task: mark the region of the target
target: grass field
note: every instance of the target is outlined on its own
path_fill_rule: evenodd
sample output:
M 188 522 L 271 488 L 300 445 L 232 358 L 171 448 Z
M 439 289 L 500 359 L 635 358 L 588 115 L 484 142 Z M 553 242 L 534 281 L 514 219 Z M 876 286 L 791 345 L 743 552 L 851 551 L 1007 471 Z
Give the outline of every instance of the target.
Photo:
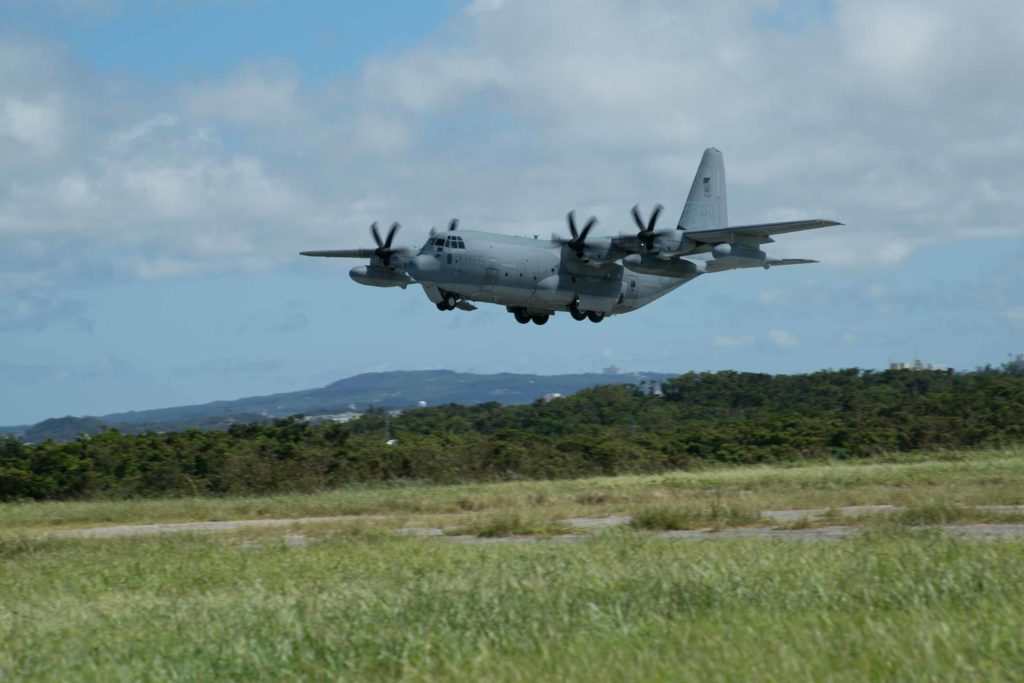
M 1024 448 L 972 453 L 943 453 L 890 462 L 730 468 L 654 476 L 443 487 L 409 485 L 257 499 L 187 500 L 3 505 L 0 517 L 0 680 L 598 680 L 986 680 L 1017 680 L 1024 669 L 1024 540 L 956 540 L 941 531 L 914 527 L 962 504 L 1024 504 Z M 487 536 L 514 533 L 517 524 L 549 531 L 567 516 L 620 513 L 657 524 L 707 524 L 712 517 L 729 524 L 760 524 L 757 510 L 891 503 L 910 507 L 856 537 L 831 543 L 755 540 L 682 541 L 658 538 L 630 526 L 600 531 L 586 541 L 465 545 L 443 539 L 398 537 L 392 529 L 419 523 L 459 523 Z M 70 539 L 45 535 L 54 529 L 112 523 L 347 514 L 377 514 L 368 520 L 305 525 L 303 544 L 289 543 L 288 527 L 228 533 L 104 539 Z
M 982 451 L 917 454 L 864 461 L 733 467 L 717 466 L 698 471 L 557 481 L 537 481 L 443 486 L 414 483 L 349 487 L 323 493 L 243 498 L 190 498 L 123 501 L 60 502 L 0 504 L 0 522 L 5 532 L 35 532 L 65 528 L 113 524 L 271 518 L 357 514 L 386 515 L 393 525 L 431 521 L 514 512 L 556 520 L 573 516 L 634 513 L 650 506 L 672 506 L 699 516 L 727 509 L 741 515 L 759 510 L 832 507 L 863 504 L 890 504 L 919 507 L 983 504 L 1024 504 L 1024 447 Z

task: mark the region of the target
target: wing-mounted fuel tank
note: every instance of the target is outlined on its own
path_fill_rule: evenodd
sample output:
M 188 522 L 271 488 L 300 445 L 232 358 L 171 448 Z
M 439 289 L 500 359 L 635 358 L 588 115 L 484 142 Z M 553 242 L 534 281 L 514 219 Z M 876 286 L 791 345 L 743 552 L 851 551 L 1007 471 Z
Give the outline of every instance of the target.
M 706 267 L 704 261 L 693 261 L 685 259 L 665 259 L 649 254 L 638 254 L 634 253 L 627 256 L 622 259 L 623 266 L 634 272 L 645 274 L 678 278 L 691 278 L 706 272 Z
M 722 243 L 714 246 L 711 251 L 715 261 L 723 264 L 741 267 L 746 266 L 760 266 L 766 262 L 767 256 L 765 252 L 755 247 L 732 243 Z
M 350 269 L 350 277 L 359 284 L 378 287 L 405 287 L 414 281 L 405 272 L 393 270 L 389 268 L 375 265 L 361 265 Z

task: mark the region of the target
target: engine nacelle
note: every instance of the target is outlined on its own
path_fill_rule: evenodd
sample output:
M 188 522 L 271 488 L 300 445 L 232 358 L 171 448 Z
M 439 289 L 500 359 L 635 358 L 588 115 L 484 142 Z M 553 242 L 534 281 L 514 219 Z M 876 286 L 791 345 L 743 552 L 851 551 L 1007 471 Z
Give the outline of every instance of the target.
M 404 272 L 396 271 L 372 265 L 365 265 L 352 268 L 349 275 L 356 282 L 363 285 L 379 287 L 404 287 L 412 282 L 411 278 Z
M 725 263 L 749 265 L 760 265 L 768 258 L 765 252 L 757 248 L 733 243 L 722 243 L 714 246 L 711 253 L 716 261 Z
M 623 266 L 634 272 L 645 274 L 679 278 L 696 276 L 707 271 L 704 261 L 692 261 L 684 259 L 661 259 L 649 254 L 634 254 L 628 255 L 622 259 Z

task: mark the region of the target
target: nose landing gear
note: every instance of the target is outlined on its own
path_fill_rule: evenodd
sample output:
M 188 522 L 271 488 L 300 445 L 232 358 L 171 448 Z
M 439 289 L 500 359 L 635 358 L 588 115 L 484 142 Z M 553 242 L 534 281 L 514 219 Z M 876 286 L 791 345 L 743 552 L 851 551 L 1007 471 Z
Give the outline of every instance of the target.
M 444 311 L 454 310 L 460 300 L 458 296 L 450 292 L 444 292 L 442 300 L 436 303 L 437 310 Z

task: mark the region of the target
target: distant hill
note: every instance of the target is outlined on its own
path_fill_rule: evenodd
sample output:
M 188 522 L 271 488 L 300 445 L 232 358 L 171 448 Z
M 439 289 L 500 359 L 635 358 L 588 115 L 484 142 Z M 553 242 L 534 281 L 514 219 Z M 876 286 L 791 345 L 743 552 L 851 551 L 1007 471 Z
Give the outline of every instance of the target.
M 37 442 L 50 438 L 61 440 L 73 439 L 80 433 L 93 434 L 103 426 L 111 426 L 127 432 L 156 431 L 175 431 L 188 428 L 212 429 L 225 428 L 233 423 L 262 421 L 301 413 L 309 416 L 339 413 L 355 409 L 362 412 L 371 407 L 412 408 L 422 401 L 431 406 L 448 403 L 471 405 L 495 401 L 504 404 L 525 404 L 551 393 L 566 395 L 597 385 L 621 383 L 659 382 L 676 375 L 661 373 L 650 373 L 542 375 L 504 373 L 487 375 L 440 370 L 367 373 L 340 380 L 316 389 L 213 402 L 204 404 L 110 414 L 94 418 L 63 418 L 46 420 L 24 431 L 24 440 Z
M 23 434 L 23 440 L 34 443 L 38 443 L 50 439 L 57 441 L 65 441 L 74 439 L 83 434 L 91 436 L 100 433 L 106 424 L 102 421 L 91 417 L 82 418 L 68 416 L 60 418 L 50 418 L 28 428 Z

